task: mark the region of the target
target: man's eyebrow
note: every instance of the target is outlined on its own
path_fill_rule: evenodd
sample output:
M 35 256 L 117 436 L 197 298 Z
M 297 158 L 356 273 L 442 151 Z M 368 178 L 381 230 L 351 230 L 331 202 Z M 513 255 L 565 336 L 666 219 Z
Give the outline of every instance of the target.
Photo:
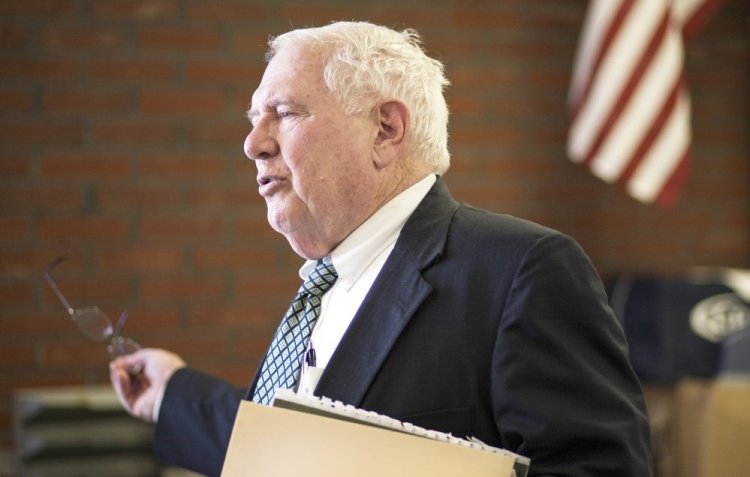
M 291 107 L 295 109 L 299 109 L 303 107 L 301 104 L 293 100 L 286 98 L 277 98 L 269 101 L 259 109 L 267 110 L 274 110 L 281 106 L 287 106 Z M 251 107 L 253 106 L 249 103 L 248 108 L 245 113 L 248 119 L 252 120 L 261 114 L 260 110 Z

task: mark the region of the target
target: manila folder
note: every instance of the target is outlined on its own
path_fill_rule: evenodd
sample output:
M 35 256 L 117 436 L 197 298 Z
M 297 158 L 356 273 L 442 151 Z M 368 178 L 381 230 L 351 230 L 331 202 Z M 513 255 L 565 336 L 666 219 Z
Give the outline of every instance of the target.
M 399 477 L 429 476 L 434 477 L 468 475 L 479 477 L 496 477 L 511 476 L 514 460 L 514 456 L 485 451 L 390 430 L 289 409 L 270 407 L 242 401 L 233 429 L 221 477 L 272 476 L 338 477 L 343 476 L 380 477 L 384 476 Z

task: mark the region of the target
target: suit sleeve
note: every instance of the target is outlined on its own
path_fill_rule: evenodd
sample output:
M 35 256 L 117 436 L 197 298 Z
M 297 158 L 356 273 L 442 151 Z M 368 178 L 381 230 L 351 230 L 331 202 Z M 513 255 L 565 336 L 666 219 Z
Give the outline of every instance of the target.
M 534 476 L 601 476 L 642 477 L 651 475 L 648 423 L 640 385 L 629 364 L 626 342 L 620 325 L 609 308 L 601 282 L 589 260 L 575 242 L 564 235 L 550 234 L 542 237 L 528 250 L 516 273 L 499 327 L 493 357 L 492 393 L 495 417 L 504 447 L 532 457 L 531 470 Z
M 157 460 L 163 464 L 181 467 L 209 476 L 216 476 L 220 474 L 240 400 L 238 390 L 225 381 L 202 373 L 190 368 L 182 368 L 171 377 L 166 388 L 154 434 L 154 450 Z

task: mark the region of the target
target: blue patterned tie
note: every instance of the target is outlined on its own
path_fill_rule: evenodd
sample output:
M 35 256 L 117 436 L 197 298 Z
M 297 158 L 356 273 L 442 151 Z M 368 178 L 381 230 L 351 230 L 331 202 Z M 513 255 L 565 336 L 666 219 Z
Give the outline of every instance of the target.
M 294 389 L 298 383 L 303 355 L 308 345 L 313 327 L 319 315 L 322 295 L 333 285 L 338 277 L 334 266 L 319 260 L 315 268 L 308 277 L 299 290 L 284 318 L 273 339 L 261 369 L 260 376 L 253 395 L 252 401 L 256 403 L 270 404 L 277 388 Z

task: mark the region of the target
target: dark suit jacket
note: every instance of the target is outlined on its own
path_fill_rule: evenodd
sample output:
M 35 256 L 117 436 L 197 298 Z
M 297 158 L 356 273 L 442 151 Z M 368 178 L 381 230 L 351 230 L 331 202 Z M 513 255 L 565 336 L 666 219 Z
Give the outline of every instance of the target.
M 611 311 L 599 279 L 588 258 L 573 240 L 555 231 L 519 219 L 472 208 L 454 201 L 440 178 L 405 225 L 395 247 L 324 372 L 315 393 L 425 427 L 462 436 L 470 436 L 531 458 L 530 476 L 651 476 L 648 425 L 640 386 L 628 362 L 623 331 Z M 232 386 L 187 367 L 175 374 L 167 386 L 155 435 L 155 450 L 160 460 L 211 475 L 219 474 L 239 400 Z

